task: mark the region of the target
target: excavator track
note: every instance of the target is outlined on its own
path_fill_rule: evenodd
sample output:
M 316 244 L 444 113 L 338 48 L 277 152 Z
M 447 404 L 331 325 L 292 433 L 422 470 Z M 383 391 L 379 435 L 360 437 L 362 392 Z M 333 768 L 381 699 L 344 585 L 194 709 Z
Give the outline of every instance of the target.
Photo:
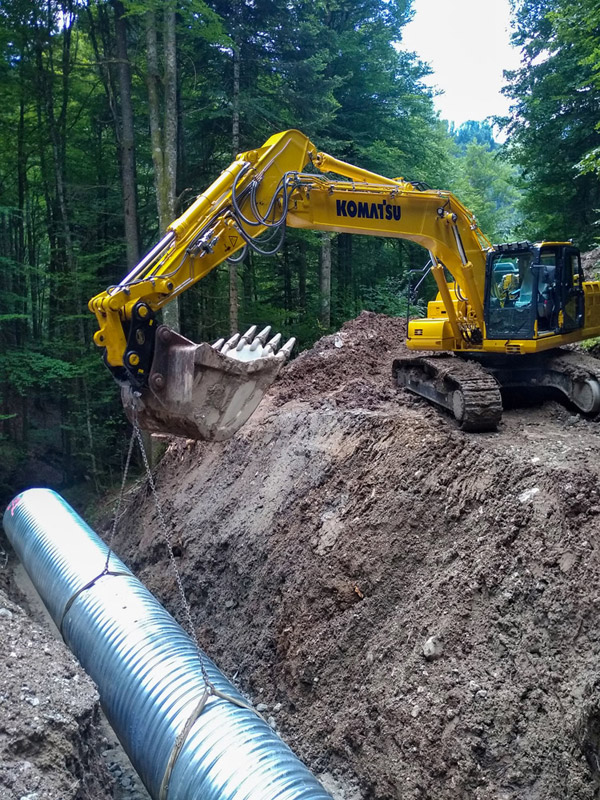
M 470 432 L 495 431 L 502 417 L 502 402 L 499 385 L 495 378 L 480 365 L 471 361 L 466 361 L 449 354 L 436 354 L 429 356 L 404 356 L 395 360 L 393 364 L 393 374 L 398 385 L 433 402 L 451 412 L 462 430 Z
M 498 359 L 486 361 L 486 367 L 494 376 L 505 392 L 513 390 L 532 390 L 539 394 L 551 396 L 551 391 L 560 393 L 564 399 L 570 402 L 583 414 L 593 414 L 600 411 L 600 361 L 589 354 L 576 350 L 558 349 L 535 355 L 518 357 L 507 362 Z

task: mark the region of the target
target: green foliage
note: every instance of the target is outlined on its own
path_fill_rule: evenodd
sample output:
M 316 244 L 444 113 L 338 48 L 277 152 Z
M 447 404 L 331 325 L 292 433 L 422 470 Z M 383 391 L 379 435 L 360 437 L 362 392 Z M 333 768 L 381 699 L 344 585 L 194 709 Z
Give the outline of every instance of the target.
M 596 0 L 522 0 L 516 4 L 516 31 L 513 42 L 524 49 L 523 67 L 510 74 L 507 93 L 513 101 L 513 113 L 504 125 L 511 138 L 511 158 L 522 168 L 526 181 L 523 208 L 524 213 L 523 234 L 533 239 L 545 238 L 563 240 L 573 237 L 582 248 L 587 248 L 596 240 L 600 189 L 596 171 L 597 155 L 600 144 L 599 114 L 600 100 L 600 83 L 598 61 L 600 12 Z
M 0 495 L 11 493 L 43 475 L 54 487 L 86 496 L 118 480 L 123 457 L 125 423 L 115 386 L 91 343 L 94 327 L 86 300 L 126 273 L 120 157 L 123 145 L 113 3 L 58 0 L 5 0 L 0 7 L 0 136 L 0 268 L 4 276 L 0 304 Z M 428 68 L 398 44 L 411 13 L 411 0 L 255 0 L 177 0 L 177 27 L 179 135 L 178 192 L 181 209 L 231 162 L 233 151 L 256 147 L 278 130 L 301 128 L 323 150 L 384 175 L 403 177 L 454 190 L 476 213 L 487 232 L 500 238 L 514 225 L 515 177 L 483 123 L 471 123 L 450 135 L 434 111 L 430 91 L 422 84 Z M 240 325 L 271 324 L 307 347 L 326 331 L 320 319 L 321 236 L 314 232 L 289 230 L 282 251 L 273 260 L 253 255 L 238 267 Z M 366 308 L 405 315 L 407 272 L 425 261 L 426 251 L 410 243 L 340 234 L 332 239 L 331 328 Z M 140 237 L 145 252 L 155 243 L 158 229 L 149 134 L 146 46 L 148 12 L 155 13 L 160 49 L 163 11 L 173 5 L 155 0 L 123 0 L 131 67 Z M 224 264 L 182 297 L 182 332 L 194 340 L 217 339 L 229 330 L 229 271 Z M 232 127 L 234 108 L 239 112 L 239 140 L 234 145 Z M 581 152 L 582 171 L 593 157 L 593 148 Z M 427 283 L 424 301 L 436 290 Z M 409 312 L 424 313 L 417 303 Z
M 579 346 L 586 351 L 590 352 L 592 351 L 597 354 L 600 344 L 600 337 L 594 337 L 581 342 Z
M 575 166 L 575 168 L 579 174 L 584 175 L 594 173 L 600 178 L 600 146 L 587 152 Z
M 487 121 L 478 121 L 470 120 L 457 127 L 451 126 L 450 131 L 462 152 L 466 151 L 468 145 L 473 144 L 480 145 L 489 151 L 498 149 L 499 145 L 495 140 L 492 127 Z
M 495 145 L 481 144 L 474 140 L 465 144 L 462 156 L 457 161 L 453 189 L 462 202 L 474 213 L 483 232 L 493 242 L 509 241 L 515 238 L 515 233 L 522 219 L 518 206 L 521 198 L 520 182 L 517 170 L 507 160 L 504 150 Z
M 372 287 L 362 287 L 363 306 L 365 310 L 395 316 L 423 316 L 425 312 L 425 304 L 421 302 L 416 302 L 410 299 L 405 279 L 387 276 L 382 283 Z
M 76 377 L 81 371 L 79 365 L 36 352 L 12 350 L 0 355 L 0 374 L 3 386 L 10 386 L 19 396 L 25 396 L 33 389 L 44 389 L 53 387 L 62 381 Z

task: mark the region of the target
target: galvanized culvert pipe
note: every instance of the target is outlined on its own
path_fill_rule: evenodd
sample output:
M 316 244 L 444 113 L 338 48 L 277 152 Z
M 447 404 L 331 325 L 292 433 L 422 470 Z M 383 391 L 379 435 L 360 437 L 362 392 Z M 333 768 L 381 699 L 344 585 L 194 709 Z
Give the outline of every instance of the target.
M 12 500 L 4 515 L 4 529 L 55 623 L 62 629 L 63 638 L 97 686 L 104 712 L 153 800 L 313 800 L 331 800 L 331 796 L 259 715 L 222 698 L 211 695 L 197 719 L 193 720 L 206 687 L 194 642 L 114 553 L 110 559 L 110 573 L 94 580 L 104 569 L 108 547 L 61 497 L 48 489 L 30 489 Z M 203 657 L 208 680 L 220 692 L 243 704 L 244 698 L 207 657 Z

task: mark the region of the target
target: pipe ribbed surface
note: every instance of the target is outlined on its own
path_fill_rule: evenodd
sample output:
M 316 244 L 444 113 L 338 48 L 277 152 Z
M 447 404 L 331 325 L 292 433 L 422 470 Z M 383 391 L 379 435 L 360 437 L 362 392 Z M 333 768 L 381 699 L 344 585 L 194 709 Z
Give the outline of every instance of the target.
M 98 687 L 102 705 L 110 723 L 153 799 L 159 800 L 164 774 L 176 741 L 204 693 L 205 686 L 194 642 L 114 553 L 110 560 L 110 570 L 124 575 L 105 575 L 77 596 L 65 615 L 65 608 L 72 597 L 103 571 L 108 547 L 61 497 L 48 489 L 31 489 L 15 497 L 4 514 L 4 529 L 56 624 L 61 626 L 64 639 Z M 213 695 L 187 735 L 171 774 L 166 800 L 331 800 L 331 796 L 259 715 Z M 205 655 L 207 676 L 218 690 L 244 703 L 244 698 Z

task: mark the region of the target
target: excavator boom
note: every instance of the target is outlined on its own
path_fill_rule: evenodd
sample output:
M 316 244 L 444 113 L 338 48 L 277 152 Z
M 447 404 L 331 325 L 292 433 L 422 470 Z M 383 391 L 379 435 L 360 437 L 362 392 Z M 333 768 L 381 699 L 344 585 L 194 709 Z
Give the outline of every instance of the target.
M 90 300 L 89 307 L 100 324 L 93 341 L 104 349 L 105 362 L 121 386 L 122 399 L 127 415 L 148 430 L 193 438 L 219 440 L 231 437 L 252 413 L 293 349 L 294 339 L 280 347 L 280 334 L 268 339 L 269 327 L 256 336 L 254 328 L 225 342 L 197 345 L 164 326 L 157 326 L 156 312 L 263 233 L 285 226 L 285 209 L 289 192 L 286 175 L 303 168 L 314 145 L 299 131 L 290 131 L 271 137 L 262 148 L 241 154 L 217 179 L 168 229 L 164 237 L 118 285 L 110 287 Z

